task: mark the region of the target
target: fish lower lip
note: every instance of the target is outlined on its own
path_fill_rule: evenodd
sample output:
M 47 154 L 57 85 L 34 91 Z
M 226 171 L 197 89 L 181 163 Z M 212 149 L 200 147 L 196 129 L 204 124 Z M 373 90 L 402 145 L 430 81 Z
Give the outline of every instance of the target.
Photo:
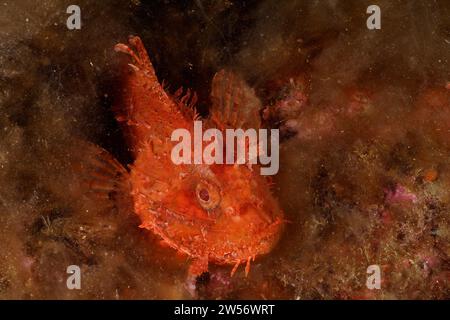
M 255 240 L 251 242 L 253 243 L 251 245 L 247 245 L 241 247 L 238 249 L 244 251 L 249 249 L 247 248 L 257 248 L 268 243 L 274 242 L 275 243 L 280 230 L 275 227 L 281 224 L 282 224 L 282 220 L 278 218 L 270 224 L 262 231 L 261 230 L 262 235 L 258 237 L 255 237 Z M 255 254 L 259 254 L 261 253 L 259 252 Z

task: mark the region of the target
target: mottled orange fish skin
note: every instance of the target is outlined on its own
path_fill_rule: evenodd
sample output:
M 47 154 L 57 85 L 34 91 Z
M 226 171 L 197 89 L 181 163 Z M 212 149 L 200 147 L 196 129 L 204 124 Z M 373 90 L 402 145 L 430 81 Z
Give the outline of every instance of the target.
M 128 133 L 130 144 L 135 160 L 131 167 L 130 178 L 135 211 L 142 221 L 141 227 L 152 231 L 163 238 L 170 246 L 194 259 L 190 272 L 198 275 L 207 270 L 208 262 L 235 265 L 234 272 L 240 263 L 247 263 L 246 274 L 250 267 L 250 262 L 255 256 L 268 253 L 277 242 L 283 227 L 283 214 L 271 193 L 267 180 L 259 175 L 259 169 L 255 165 L 252 170 L 246 166 L 224 165 L 175 165 L 171 160 L 171 151 L 176 142 L 170 140 L 172 131 L 182 127 L 193 133 L 194 112 L 189 116 L 184 103 L 168 95 L 159 83 L 141 40 L 137 37 L 131 37 L 129 43 L 136 49 L 137 54 L 124 44 L 118 44 L 115 50 L 129 54 L 134 58 L 124 79 L 123 96 L 124 105 L 117 117 Z
M 118 107 L 116 117 L 118 121 L 125 124 L 125 130 L 128 134 L 130 146 L 134 149 L 138 148 L 147 143 L 155 143 L 155 140 L 162 144 L 167 144 L 162 139 L 170 139 L 171 132 L 176 128 L 188 128 L 189 122 L 183 116 L 178 106 L 167 94 L 161 87 L 156 77 L 154 69 L 139 38 L 135 37 L 130 37 L 130 44 L 136 47 L 139 56 L 134 56 L 134 52 L 128 47 L 122 44 L 116 45 L 116 51 L 124 51 L 132 55 L 139 60 L 129 66 L 124 77 L 122 93 L 122 106 Z

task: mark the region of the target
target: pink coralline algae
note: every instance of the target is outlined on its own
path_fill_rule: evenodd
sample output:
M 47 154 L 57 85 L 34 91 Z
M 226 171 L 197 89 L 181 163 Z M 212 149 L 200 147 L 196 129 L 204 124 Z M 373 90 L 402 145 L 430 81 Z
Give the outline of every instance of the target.
M 416 195 L 405 188 L 404 186 L 397 184 L 394 190 L 387 190 L 385 191 L 386 195 L 385 199 L 387 203 L 408 202 L 417 203 L 418 199 Z

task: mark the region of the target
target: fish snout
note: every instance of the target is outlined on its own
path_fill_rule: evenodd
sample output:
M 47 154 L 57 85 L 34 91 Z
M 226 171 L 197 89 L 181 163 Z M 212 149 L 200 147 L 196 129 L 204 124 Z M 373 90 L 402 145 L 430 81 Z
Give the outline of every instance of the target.
M 274 218 L 273 214 L 269 211 L 268 211 L 263 207 L 259 206 L 247 205 L 244 210 L 241 211 L 244 212 L 245 216 L 249 218 L 254 223 L 261 225 L 269 225 L 273 223 L 274 222 Z

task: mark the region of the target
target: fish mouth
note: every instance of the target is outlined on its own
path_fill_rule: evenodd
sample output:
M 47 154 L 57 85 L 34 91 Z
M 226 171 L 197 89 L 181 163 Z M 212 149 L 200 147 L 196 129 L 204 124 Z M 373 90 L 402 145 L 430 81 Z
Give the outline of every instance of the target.
M 253 247 L 256 255 L 260 255 L 265 254 L 271 251 L 278 241 L 282 231 L 284 224 L 284 220 L 280 218 L 277 218 L 272 222 L 265 228 L 258 233 L 254 238 L 255 239 L 252 243 L 251 247 Z
M 246 262 L 246 275 L 248 274 L 250 266 L 250 262 L 255 260 L 256 257 L 269 253 L 274 248 L 278 241 L 282 232 L 284 226 L 285 220 L 281 218 L 277 217 L 274 221 L 261 230 L 255 235 L 251 236 L 252 240 L 251 242 L 247 242 L 237 246 L 230 252 L 228 252 L 221 256 L 213 255 L 213 259 L 216 263 L 223 264 L 234 265 L 231 275 L 235 273 L 240 264 Z
M 239 256 L 243 258 L 238 258 L 233 261 L 229 261 L 229 264 L 235 263 L 231 271 L 230 276 L 232 277 L 242 263 L 245 263 L 245 277 L 247 277 L 250 271 L 251 263 L 253 261 L 255 261 L 256 256 L 264 255 L 270 252 L 277 243 L 280 237 L 284 222 L 281 218 L 278 218 L 272 223 L 264 230 L 264 234 L 259 237 L 255 237 L 255 241 L 253 243 L 254 246 L 247 246 L 244 248 L 240 248 L 241 251 Z

